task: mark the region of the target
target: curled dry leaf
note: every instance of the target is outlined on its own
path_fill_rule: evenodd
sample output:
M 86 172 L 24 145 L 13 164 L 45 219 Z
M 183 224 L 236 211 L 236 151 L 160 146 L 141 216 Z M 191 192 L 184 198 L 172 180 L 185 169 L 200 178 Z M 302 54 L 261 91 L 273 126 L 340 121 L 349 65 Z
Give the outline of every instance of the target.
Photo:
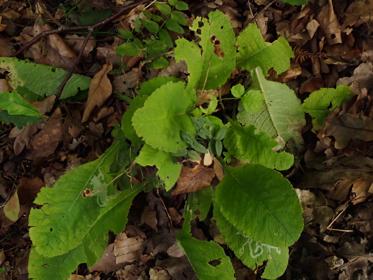
M 20 129 L 16 128 L 18 127 L 14 127 L 11 131 L 8 138 L 15 139 L 13 145 L 13 150 L 15 155 L 20 155 L 23 151 L 24 149 L 29 147 L 29 144 L 32 137 L 37 131 L 38 130 L 37 125 L 29 125 Z
M 89 89 L 88 97 L 85 109 L 83 115 L 82 122 L 86 122 L 94 109 L 94 108 L 98 108 L 102 106 L 105 102 L 112 94 L 112 85 L 107 75 L 112 69 L 112 64 L 104 64 L 100 71 L 95 74 L 91 81 Z
M 369 193 L 369 189 L 371 185 L 373 183 L 360 178 L 354 181 L 352 186 L 351 193 L 352 198 L 351 202 L 355 205 L 363 202 L 366 201 L 366 200 L 370 194 Z
M 3 92 L 10 92 L 11 90 L 9 85 L 6 79 L 0 79 L 0 93 Z
M 183 166 L 181 173 L 176 186 L 172 192 L 172 195 L 177 195 L 187 193 L 195 192 L 202 189 L 206 188 L 210 186 L 215 176 L 215 172 L 213 168 L 209 168 L 204 166 L 200 164 L 198 164 L 192 167 Z

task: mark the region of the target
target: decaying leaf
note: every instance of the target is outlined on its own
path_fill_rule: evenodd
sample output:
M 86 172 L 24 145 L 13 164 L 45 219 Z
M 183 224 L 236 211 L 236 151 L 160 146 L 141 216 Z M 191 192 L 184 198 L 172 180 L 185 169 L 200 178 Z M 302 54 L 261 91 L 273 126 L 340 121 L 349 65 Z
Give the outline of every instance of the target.
M 211 183 L 215 176 L 215 172 L 213 168 L 209 168 L 204 166 L 200 164 L 193 167 L 183 166 L 181 173 L 176 186 L 172 192 L 172 195 L 177 195 L 181 194 L 194 192 L 211 186 Z
M 318 23 L 319 21 L 321 27 L 324 31 L 327 36 L 327 39 L 330 44 L 337 44 L 342 43 L 341 27 L 334 11 L 333 2 L 332 0 L 328 0 L 328 5 L 323 6 L 320 13 L 318 17 Z
M 61 116 L 61 112 L 58 108 L 52 116 L 46 123 L 42 130 L 35 135 L 31 141 L 31 158 L 36 159 L 46 158 L 54 153 L 58 145 L 62 139 L 63 133 L 63 126 Z
M 15 222 L 18 220 L 20 211 L 20 205 L 17 190 L 10 198 L 5 205 L 3 210 L 6 217 L 8 219 L 13 222 Z
M 112 86 L 110 81 L 107 75 L 112 69 L 112 64 L 105 64 L 98 73 L 97 72 L 91 81 L 89 89 L 88 97 L 85 109 L 82 118 L 82 122 L 86 122 L 94 109 L 94 108 L 98 107 L 98 108 L 102 106 L 105 102 L 112 94 Z
M 122 234 L 118 235 L 114 243 L 114 254 L 116 258 L 116 262 L 117 264 L 124 263 L 130 263 L 135 261 L 139 259 L 143 246 L 144 240 L 139 236 L 133 237 L 129 237 L 124 233 L 120 233 Z

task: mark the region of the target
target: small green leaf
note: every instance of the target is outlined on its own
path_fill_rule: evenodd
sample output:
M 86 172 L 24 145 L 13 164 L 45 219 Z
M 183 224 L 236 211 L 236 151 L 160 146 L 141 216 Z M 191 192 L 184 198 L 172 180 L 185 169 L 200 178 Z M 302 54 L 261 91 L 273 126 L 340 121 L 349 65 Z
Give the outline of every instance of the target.
M 177 236 L 178 243 L 184 251 L 196 274 L 198 279 L 205 280 L 230 280 L 234 279 L 234 271 L 229 257 L 225 255 L 223 248 L 213 241 L 207 241 L 199 240 L 191 236 L 190 231 L 190 221 L 192 214 L 190 209 L 186 209 L 184 215 L 184 224 L 183 229 Z
M 185 11 L 189 9 L 189 7 L 187 3 L 183 1 L 179 1 L 181 0 L 177 1 L 176 0 L 175 8 L 179 10 Z
M 182 166 L 180 163 L 176 163 L 171 155 L 171 154 L 158 150 L 152 148 L 148 145 L 144 145 L 140 152 L 140 153 L 136 159 L 137 163 L 142 166 L 156 166 L 158 170 L 157 174 L 161 179 L 164 182 L 166 191 L 169 191 L 174 185 L 179 177 L 181 170 Z
M 261 67 L 265 74 L 272 68 L 279 74 L 280 74 L 290 68 L 290 60 L 294 55 L 290 46 L 285 38 L 281 37 L 272 43 L 266 43 L 263 38 L 258 27 L 254 24 L 251 24 L 243 30 L 237 38 L 238 52 L 237 62 L 239 66 L 247 70 L 254 70 L 257 66 Z
M 36 123 L 41 120 L 41 115 L 38 110 L 29 103 L 20 95 L 14 91 L 15 92 L 4 93 L 0 93 L 0 121 L 2 122 L 15 124 L 18 127 L 22 127 L 28 124 Z
M 349 87 L 340 84 L 337 88 L 322 88 L 319 90 L 312 92 L 308 98 L 304 100 L 302 105 L 305 112 L 309 114 L 312 118 L 313 122 L 313 128 L 316 130 L 320 128 L 323 124 L 325 119 L 329 113 L 333 111 L 347 101 L 353 96 L 351 91 Z
M 257 242 L 243 234 L 236 228 L 222 215 L 217 207 L 214 208 L 214 217 L 217 223 L 219 230 L 222 234 L 227 245 L 244 264 L 253 270 L 264 263 L 268 259 L 262 278 L 267 279 L 276 279 L 282 275 L 285 271 L 288 263 L 288 248 L 284 247 L 284 248 Z
M 129 30 L 120 28 L 119 30 L 118 28 L 118 32 L 119 36 L 126 40 L 133 39 L 134 37 L 133 33 Z
M 186 26 L 188 25 L 188 21 L 186 15 L 183 13 L 179 11 L 173 11 L 171 14 L 171 18 L 173 19 L 181 25 Z
M 150 67 L 153 69 L 161 69 L 165 68 L 169 65 L 169 61 L 164 57 L 160 57 L 156 59 L 150 64 Z
M 159 35 L 159 40 L 165 45 L 167 49 L 172 48 L 174 45 L 173 40 L 171 36 L 167 30 L 165 29 L 161 29 L 159 32 L 158 37 Z
M 255 164 L 259 164 L 272 169 L 283 170 L 287 170 L 293 165 L 294 159 L 293 155 L 286 152 L 276 152 L 273 150 L 278 144 L 275 140 L 271 138 L 263 132 L 256 132 L 254 126 L 242 127 L 239 125 L 234 123 L 228 130 L 224 140 L 224 145 L 232 156 L 244 162 Z
M 258 130 L 267 133 L 270 137 L 277 138 L 278 142 L 284 145 L 288 140 L 292 139 L 298 144 L 302 143 L 301 129 L 305 126 L 305 121 L 303 109 L 299 100 L 293 91 L 285 84 L 266 80 L 261 69 L 257 68 L 252 73 L 253 83 L 248 93 L 241 99 L 240 110 L 237 116 L 239 121 L 246 126 L 251 125 L 255 126 Z M 245 100 L 247 95 L 249 100 Z
M 143 22 L 144 27 L 151 33 L 155 34 L 159 31 L 159 27 L 158 23 L 149 19 L 144 19 Z
M 156 2 L 158 3 L 155 3 L 156 8 L 164 15 L 167 16 L 171 14 L 171 8 L 168 4 L 164 3 Z
M 175 19 L 171 18 L 166 21 L 165 25 L 167 28 L 167 29 L 171 31 L 179 34 L 183 34 L 184 33 L 184 29 L 183 28 Z
M 229 168 L 225 170 L 225 177 L 217 187 L 215 197 L 215 203 L 226 220 L 227 220 L 244 235 L 249 237 L 258 242 L 279 247 L 286 247 L 292 245 L 299 237 L 303 228 L 303 223 L 302 210 L 297 196 L 289 181 L 283 177 L 280 173 L 259 165 L 250 165 L 252 164 L 234 168 Z
M 116 53 L 121 56 L 137 56 L 141 54 L 142 50 L 140 45 L 136 42 L 127 42 L 118 46 L 116 50 Z
M 231 92 L 233 96 L 237 98 L 241 98 L 244 93 L 245 93 L 245 89 L 243 85 L 241 84 L 237 84 L 235 85 L 231 88 Z
M 166 152 L 175 153 L 184 152 L 187 146 L 181 138 L 181 130 L 194 136 L 195 130 L 192 122 L 188 114 L 194 104 L 195 94 L 193 91 L 185 89 L 184 83 L 180 82 L 175 83 L 171 82 L 156 89 L 149 98 L 145 101 L 144 106 L 136 111 L 132 119 L 132 123 L 136 131 L 137 135 L 141 137 L 146 143 L 152 147 Z

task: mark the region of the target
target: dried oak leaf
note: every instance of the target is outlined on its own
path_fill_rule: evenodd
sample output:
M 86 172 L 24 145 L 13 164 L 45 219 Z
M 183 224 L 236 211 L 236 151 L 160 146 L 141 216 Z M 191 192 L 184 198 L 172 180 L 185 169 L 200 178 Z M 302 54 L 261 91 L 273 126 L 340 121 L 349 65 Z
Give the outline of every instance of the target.
M 94 108 L 98 107 L 98 108 L 102 106 L 105 102 L 112 94 L 112 85 L 107 75 L 112 69 L 112 64 L 104 64 L 100 71 L 95 74 L 90 83 L 88 97 L 85 109 L 83 115 L 82 122 L 86 122 L 94 109 Z
M 180 177 L 177 182 L 176 186 L 172 192 L 172 195 L 177 195 L 187 193 L 195 192 L 201 189 L 207 188 L 207 187 L 211 186 L 211 183 L 215 176 L 215 172 L 213 168 L 209 168 L 204 166 L 200 164 L 198 164 L 193 167 L 183 166 Z

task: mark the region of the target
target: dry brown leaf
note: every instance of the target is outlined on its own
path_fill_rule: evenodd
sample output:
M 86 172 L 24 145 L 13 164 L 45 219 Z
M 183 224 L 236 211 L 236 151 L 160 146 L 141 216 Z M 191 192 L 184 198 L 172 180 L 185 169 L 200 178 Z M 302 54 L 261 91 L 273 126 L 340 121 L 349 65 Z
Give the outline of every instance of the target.
M 40 189 L 44 186 L 44 184 L 43 180 L 38 177 L 29 178 L 25 177 L 22 177 L 19 182 L 18 190 L 20 203 L 23 205 L 31 205 Z
M 353 183 L 351 191 L 352 200 L 350 201 L 355 205 L 364 202 L 369 196 L 369 189 L 372 183 L 372 182 L 367 181 L 359 178 L 360 179 L 355 180 Z
M 9 135 L 9 138 L 14 139 L 15 139 L 13 145 L 13 150 L 15 155 L 20 155 L 26 147 L 27 148 L 28 148 L 31 138 L 37 131 L 38 130 L 37 125 L 29 125 L 21 129 L 16 128 L 16 127 L 12 129 Z
M 157 225 L 158 223 L 156 211 L 147 206 L 146 206 L 142 213 L 141 218 L 141 224 L 145 224 L 147 225 L 155 231 L 157 231 Z
M 333 2 L 332 0 L 328 0 L 328 5 L 323 6 L 318 16 L 318 23 L 319 21 L 321 27 L 327 36 L 328 43 L 332 45 L 342 43 L 341 28 L 338 20 L 336 15 L 334 11 Z
M 94 109 L 97 107 L 101 107 L 105 102 L 112 94 L 112 86 L 110 81 L 107 75 L 112 69 L 112 64 L 104 64 L 100 71 L 95 74 L 90 83 L 88 97 L 82 119 L 82 122 L 86 122 Z
M 347 26 L 352 26 L 356 27 L 364 23 L 371 23 L 373 20 L 373 0 L 354 0 L 350 5 L 345 12 L 346 19 L 344 25 Z
M 120 233 L 122 234 L 118 235 L 114 243 L 114 255 L 116 258 L 116 264 L 126 263 L 130 263 L 135 261 L 139 259 L 141 252 L 143 248 L 144 240 L 139 236 L 133 237 L 129 237 L 124 233 Z
M 373 141 L 373 119 L 368 117 L 355 114 L 344 113 L 338 117 L 336 114 L 332 114 L 327 118 L 325 126 L 321 133 L 322 133 L 321 137 L 328 137 L 333 136 L 335 140 L 335 149 L 343 149 L 348 145 L 351 140 L 358 140 L 368 142 Z
M 49 113 L 52 109 L 56 99 L 56 96 L 54 95 L 47 97 L 43 100 L 42 101 L 38 101 L 32 102 L 32 105 L 36 108 L 37 108 L 40 113 L 43 114 Z
M 213 168 L 209 168 L 204 166 L 200 164 L 195 165 L 197 166 L 191 167 L 183 166 L 180 177 L 177 182 L 176 186 L 172 192 L 172 195 L 177 195 L 187 193 L 195 192 L 201 189 L 207 188 L 207 187 L 211 186 L 211 183 L 215 176 L 215 172 Z
M 3 209 L 5 217 L 9 220 L 13 222 L 15 222 L 18 220 L 20 211 L 20 206 L 19 199 L 17 191 L 14 192 L 14 193 L 6 203 Z
M 312 19 L 307 25 L 306 28 L 310 38 L 312 39 L 314 36 L 320 25 L 318 21 L 316 19 Z
M 34 44 L 27 50 L 25 52 L 25 56 L 33 59 L 37 63 L 46 64 L 64 68 L 69 69 L 76 59 L 76 55 L 74 51 L 70 48 L 58 34 L 52 34 L 45 39 L 41 40 Z M 30 40 L 35 36 L 41 32 L 51 30 L 50 26 L 46 24 L 40 24 L 36 23 L 33 27 L 25 27 L 18 39 L 23 43 Z
M 72 35 L 66 35 L 65 38 L 66 43 L 77 53 L 79 53 L 83 45 L 84 39 L 85 41 L 85 36 L 79 36 L 75 34 L 70 34 Z M 83 57 L 87 57 L 90 53 L 95 47 L 96 46 L 96 42 L 94 38 L 91 37 L 88 41 L 84 49 L 83 54 L 82 52 Z
M 31 141 L 31 152 L 30 157 L 33 159 L 40 159 L 48 157 L 54 153 L 63 136 L 63 126 L 61 118 L 61 112 L 58 108 L 51 117 L 46 123 L 42 130 L 35 135 Z
M 112 243 L 107 246 L 101 258 L 91 267 L 90 266 L 90 271 L 97 271 L 105 273 L 109 273 L 116 270 L 121 266 L 117 264 L 116 263 L 116 259 L 114 253 L 114 243 Z
M 166 270 L 156 267 L 158 268 L 151 268 L 149 272 L 149 280 L 169 280 L 173 279 L 171 277 Z

